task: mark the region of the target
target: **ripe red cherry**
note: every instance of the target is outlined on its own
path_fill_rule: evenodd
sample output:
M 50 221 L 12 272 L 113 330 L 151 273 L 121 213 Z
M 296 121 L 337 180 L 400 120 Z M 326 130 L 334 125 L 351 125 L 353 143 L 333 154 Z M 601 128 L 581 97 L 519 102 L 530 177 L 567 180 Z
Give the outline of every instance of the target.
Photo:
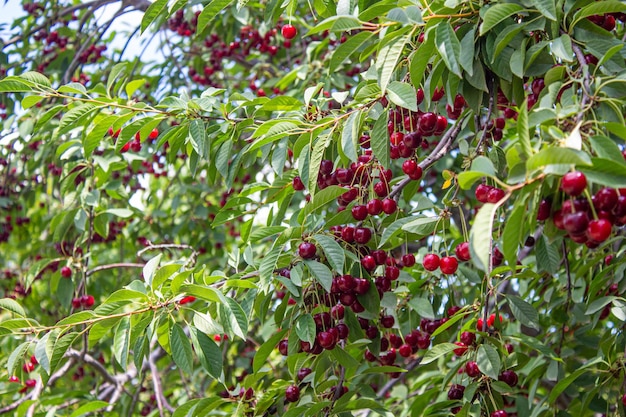
M 586 231 L 589 221 L 587 213 L 582 211 L 572 213 L 568 213 L 563 216 L 563 225 L 566 231 L 571 235 L 581 235 Z
M 542 221 L 546 220 L 550 217 L 551 209 L 551 204 L 549 200 L 543 199 L 540 203 L 538 209 L 537 215 L 537 219 L 538 221 Z
M 390 143 L 393 145 L 397 146 L 402 142 L 404 138 L 404 134 L 402 132 L 394 131 L 390 136 Z
M 493 187 L 488 193 L 487 198 L 487 202 L 495 204 L 496 203 L 500 201 L 505 195 L 505 191 L 501 189 Z
M 354 219 L 358 221 L 361 221 L 367 218 L 368 212 L 367 207 L 364 205 L 356 205 L 352 207 L 351 212 Z
M 389 193 L 389 186 L 386 180 L 385 180 L 375 183 L 373 189 L 377 196 L 381 198 L 387 196 Z
M 354 241 L 354 234 L 355 230 L 354 227 L 350 226 L 346 226 L 342 228 L 341 233 L 341 237 L 345 242 L 349 243 L 353 243 Z
M 454 344 L 460 347 L 457 347 L 459 348 L 453 350 L 453 351 L 456 356 L 460 356 L 464 355 L 468 348 L 464 343 L 460 342 L 455 342 Z
M 412 159 L 407 159 L 407 160 L 403 162 L 402 167 L 403 172 L 408 175 L 412 174 L 417 170 L 418 166 L 416 161 Z
M 395 322 L 395 320 L 393 316 L 391 315 L 386 315 L 382 317 L 380 321 L 382 326 L 386 328 L 392 328 Z
M 359 227 L 355 229 L 354 234 L 354 239 L 357 243 L 362 244 L 367 244 L 371 238 L 372 234 L 371 230 L 369 228 Z
M 25 381 L 25 386 L 29 388 L 32 388 L 36 386 L 36 380 L 34 379 L 29 379 Z
M 356 278 L 355 281 L 355 285 L 354 289 L 355 293 L 359 295 L 363 295 L 367 293 L 369 290 L 371 285 L 369 281 L 363 278 Z
M 611 234 L 612 230 L 612 226 L 611 222 L 605 219 L 599 219 L 597 220 L 592 220 L 588 225 L 586 232 L 588 238 L 596 242 L 603 242 L 608 239 Z
M 311 259 L 315 257 L 316 253 L 316 248 L 315 244 L 308 242 L 304 242 L 299 245 L 298 252 L 298 254 L 304 259 Z
M 581 194 L 587 186 L 587 182 L 586 177 L 582 172 L 576 171 L 574 172 L 570 172 L 564 175 L 561 182 L 561 189 L 567 194 L 571 196 L 577 196 Z
M 317 334 L 317 341 L 321 347 L 328 350 L 332 350 L 335 346 L 337 341 L 335 337 L 331 332 L 327 331 L 324 331 Z
M 626 406 L 626 393 L 624 394 L 623 395 L 621 399 L 622 403 L 624 406 L 625 408 Z
M 449 256 L 441 258 L 440 263 L 440 268 L 443 274 L 453 274 L 457 271 L 458 265 L 458 261 L 455 257 L 451 256 Z
M 478 201 L 482 203 L 487 203 L 488 201 L 488 196 L 489 192 L 494 188 L 485 184 L 479 184 L 476 189 L 475 192 L 475 196 Z
M 301 381 L 313 371 L 311 370 L 313 369 L 304 367 L 304 368 L 299 369 L 297 373 L 297 378 L 300 382 Z
M 382 206 L 383 212 L 389 215 L 394 213 L 397 209 L 397 204 L 395 200 L 390 198 L 385 198 L 382 202 Z
M 377 265 L 382 265 L 386 263 L 388 257 L 387 253 L 383 250 L 375 250 L 370 253 L 374 258 L 375 260 Z
M 476 362 L 472 361 L 470 361 L 466 363 L 465 367 L 465 371 L 467 375 L 473 378 L 479 376 L 481 373 Z
M 407 268 L 413 267 L 415 264 L 415 256 L 412 254 L 406 254 L 402 256 L 402 264 Z
M 66 266 L 65 266 L 61 268 L 61 276 L 64 278 L 71 278 L 72 274 L 72 271 L 70 267 Z
M 361 259 L 361 264 L 366 271 L 371 272 L 377 267 L 376 262 L 373 256 L 369 255 L 367 255 Z
M 516 373 L 514 371 L 510 370 L 505 370 L 500 374 L 498 378 L 499 380 L 504 382 L 510 386 L 511 387 L 513 387 L 517 385 L 518 381 L 518 377 Z
M 294 26 L 290 24 L 285 24 L 281 29 L 281 33 L 284 38 L 289 40 L 294 38 L 297 34 L 297 30 Z
M 407 344 L 404 344 L 399 347 L 398 352 L 400 355 L 401 356 L 406 358 L 412 355 L 412 349 L 411 345 Z
M 508 413 L 506 411 L 502 410 L 497 410 L 493 412 L 492 412 L 490 416 L 491 417 L 508 417 Z
M 596 192 L 593 198 L 594 207 L 598 210 L 610 211 L 614 209 L 618 202 L 619 197 L 618 192 L 613 188 L 605 187 Z
M 378 215 L 382 212 L 383 208 L 383 205 L 381 200 L 377 199 L 370 199 L 372 200 L 368 201 L 366 205 L 367 211 L 370 215 Z
M 153 140 L 157 138 L 159 134 L 159 132 L 157 128 L 154 128 L 150 133 L 148 137 L 151 140 Z
M 434 271 L 439 268 L 440 264 L 440 259 L 438 255 L 436 254 L 431 253 L 424 256 L 423 262 L 423 267 L 428 271 Z
M 387 266 L 385 269 L 385 277 L 389 278 L 392 282 L 393 281 L 399 278 L 400 270 L 398 267 L 394 266 Z
M 300 396 L 300 391 L 297 385 L 291 385 L 286 389 L 285 394 L 285 398 L 286 402 L 296 402 L 298 401 Z
M 300 176 L 297 176 L 293 178 L 292 183 L 294 190 L 299 191 L 301 191 L 305 189 L 304 183 L 302 181 Z
M 475 333 L 471 332 L 465 331 L 461 333 L 460 337 L 460 341 L 466 345 L 470 346 L 471 345 L 476 341 Z
M 494 326 L 496 318 L 496 316 L 495 314 L 491 314 L 488 318 L 487 322 L 487 326 L 490 327 Z M 503 317 L 499 316 L 499 322 L 502 323 L 502 318 Z
M 18 377 L 14 375 L 13 375 L 9 378 L 9 382 L 14 383 L 19 383 L 20 381 Z
M 94 295 L 82 295 L 84 296 L 80 297 L 80 302 L 83 306 L 87 307 L 91 307 L 96 301 L 96 299 L 92 296 Z
M 465 390 L 465 386 L 458 384 L 453 384 L 449 390 L 448 393 L 448 398 L 451 400 L 459 400 L 463 398 L 464 390 Z
M 470 254 L 469 242 L 463 242 L 459 244 L 458 244 L 455 249 L 455 254 L 459 261 L 469 261 L 471 257 Z
M 35 365 L 31 362 L 26 362 L 23 364 L 23 368 L 24 372 L 29 373 L 33 371 L 35 367 Z

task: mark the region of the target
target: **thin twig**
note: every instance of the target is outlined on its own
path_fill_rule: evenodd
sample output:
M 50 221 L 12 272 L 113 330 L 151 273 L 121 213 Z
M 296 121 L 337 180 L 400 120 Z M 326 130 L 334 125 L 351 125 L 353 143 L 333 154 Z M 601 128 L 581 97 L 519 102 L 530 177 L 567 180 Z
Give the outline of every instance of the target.
M 106 270 L 121 268 L 143 268 L 146 264 L 138 263 L 127 263 L 123 262 L 121 263 L 117 263 L 102 265 L 94 268 L 86 272 L 87 277 L 92 275 L 92 274 Z
M 567 288 L 566 286 L 567 293 L 567 297 L 565 307 L 565 314 L 567 315 L 569 311 L 571 298 L 572 298 L 572 283 L 568 255 L 567 248 L 565 240 L 562 241 L 562 246 L 564 262 L 567 280 Z M 563 343 L 565 337 L 565 333 L 566 323 L 561 326 L 561 335 L 558 347 L 557 346 L 556 353 L 560 356 Z
M 591 101 L 591 96 L 590 98 L 589 93 L 591 82 L 591 77 L 589 73 L 584 54 L 578 45 L 572 42 L 572 48 L 580 65 L 583 77 L 582 90 L 582 99 L 579 112 L 576 116 L 574 120 L 574 125 L 581 121 L 584 115 L 585 108 Z

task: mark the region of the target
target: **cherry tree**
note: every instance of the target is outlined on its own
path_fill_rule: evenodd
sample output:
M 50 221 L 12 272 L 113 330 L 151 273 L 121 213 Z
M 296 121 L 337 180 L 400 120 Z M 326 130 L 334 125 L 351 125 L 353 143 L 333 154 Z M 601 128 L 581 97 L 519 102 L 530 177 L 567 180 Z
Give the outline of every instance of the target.
M 155 0 L 23 1 L 21 17 L 0 26 L 0 117 L 3 123 L 0 138 L 0 413 L 22 416 L 66 415 L 425 416 L 523 417 L 625 415 L 626 378 L 624 226 L 626 222 L 626 4 L 617 0 L 403 1 L 354 0 L 182 1 Z

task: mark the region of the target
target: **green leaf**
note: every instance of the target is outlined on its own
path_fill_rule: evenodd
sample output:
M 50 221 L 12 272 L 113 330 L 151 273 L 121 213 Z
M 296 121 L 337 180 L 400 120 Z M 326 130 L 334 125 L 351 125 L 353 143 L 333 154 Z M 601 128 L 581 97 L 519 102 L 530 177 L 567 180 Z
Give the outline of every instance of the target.
M 9 376 L 14 375 L 16 370 L 24 359 L 24 357 L 30 346 L 31 342 L 22 342 L 17 348 L 12 351 L 7 360 L 7 371 Z
M 603 362 L 601 357 L 598 357 L 589 361 L 583 365 L 579 365 L 577 369 L 569 375 L 561 380 L 551 389 L 550 394 L 548 398 L 549 403 L 554 403 L 558 398 L 563 391 L 568 387 L 577 379 L 581 376 L 586 373 L 592 373 L 586 369 L 595 365 Z
M 414 233 L 422 236 L 431 234 L 434 230 L 439 221 L 439 217 L 429 217 L 420 215 L 411 218 L 413 219 L 402 226 L 402 230 L 410 233 Z
M 179 368 L 186 374 L 191 374 L 193 370 L 193 358 L 191 345 L 188 337 L 180 325 L 174 324 L 171 329 L 170 340 L 170 344 L 174 361 Z
M 111 115 L 101 120 L 93 127 L 88 134 L 83 137 L 83 143 L 82 141 L 85 157 L 87 158 L 91 157 L 92 153 L 99 145 L 107 133 L 109 128 L 120 118 L 116 115 Z
M 108 94 L 110 94 L 112 86 L 114 85 L 118 77 L 122 76 L 126 76 L 128 71 L 128 62 L 124 62 L 117 64 L 112 68 L 110 73 L 107 79 L 107 85 L 106 89 Z
M 392 81 L 387 88 L 387 96 L 391 102 L 401 107 L 414 111 L 418 111 L 417 105 L 417 101 L 416 90 L 410 84 L 397 81 Z
M 199 35 L 202 34 L 209 23 L 220 14 L 221 11 L 233 2 L 233 0 L 212 0 L 209 4 L 205 6 L 198 17 L 197 29 L 196 33 Z
M 464 71 L 470 76 L 472 76 L 474 71 L 475 40 L 475 29 L 473 28 L 467 32 L 461 41 L 460 45 L 460 49 L 459 62 Z
M 271 281 L 279 258 L 283 248 L 279 245 L 277 245 L 273 248 L 272 248 L 262 260 L 259 267 L 259 271 L 260 281 L 259 285 L 261 289 L 266 289 Z
M 513 295 L 505 295 L 506 299 L 509 301 L 509 305 L 513 314 L 518 321 L 522 324 L 528 327 L 531 327 L 537 330 L 540 330 L 539 319 L 538 313 L 534 307 L 530 304 L 521 298 L 517 296 Z
M 405 217 L 395 221 L 389 225 L 385 228 L 378 244 L 378 248 L 382 248 L 391 238 L 397 235 L 402 231 L 402 227 L 406 224 L 414 220 L 414 217 Z
M 222 352 L 218 345 L 208 336 L 196 328 L 191 328 L 192 342 L 196 353 L 203 368 L 214 378 L 219 380 L 222 374 L 223 362 Z
M 11 92 L 36 92 L 36 89 L 29 83 L 25 82 L 17 77 L 6 77 L 0 81 L 0 92 L 4 93 Z
M 262 105 L 258 110 L 261 111 L 281 111 L 285 112 L 290 111 L 296 111 L 300 110 L 304 107 L 303 103 L 299 100 L 293 97 L 285 96 L 278 96 L 269 100 Z
M 329 268 L 325 265 L 313 260 L 305 260 L 304 262 L 311 274 L 322 286 L 329 293 L 331 289 L 333 275 Z
M 190 122 L 189 127 L 189 137 L 192 145 L 194 149 L 198 154 L 203 159 L 207 158 L 209 153 L 210 145 L 207 141 L 206 130 L 204 123 L 200 119 L 195 119 Z
M 26 317 L 26 313 L 20 304 L 16 301 L 10 298 L 4 298 L 0 299 L 0 309 L 4 309 L 22 317 Z
M 551 165 L 568 165 L 587 166 L 592 165 L 592 162 L 588 155 L 582 152 L 568 148 L 558 147 L 547 147 L 542 150 L 528 159 L 526 163 L 527 171 L 530 172 L 537 170 L 544 170 Z
M 495 348 L 487 344 L 483 344 L 478 347 L 476 361 L 479 369 L 482 373 L 496 380 L 497 380 L 500 372 L 501 366 L 501 362 L 500 357 L 498 353 Z
M 611 160 L 619 163 L 623 165 L 625 162 L 620 149 L 617 145 L 615 141 L 605 136 L 593 136 L 588 139 L 592 148 L 598 157 L 604 159 Z
M 59 124 L 59 134 L 63 134 L 72 129 L 79 127 L 79 121 L 84 117 L 86 117 L 96 110 L 96 105 L 89 103 L 83 103 L 71 109 L 63 115 Z
M 39 339 L 35 347 L 35 356 L 40 366 L 44 369 L 46 373 L 50 374 L 50 359 L 48 353 L 48 347 L 50 336 L 54 333 L 48 332 Z
M 499 205 L 487 203 L 481 207 L 476 216 L 470 232 L 470 247 L 471 259 L 475 266 L 486 272 L 490 270 L 491 258 L 493 222 L 496 211 Z
M 313 196 L 316 194 L 317 186 L 317 179 L 319 172 L 320 164 L 323 158 L 325 151 L 327 147 L 330 142 L 330 134 L 324 134 L 319 136 L 318 136 L 314 143 L 311 151 L 310 158 L 308 177 L 308 188 L 311 195 Z
M 411 81 L 413 85 L 417 87 L 420 85 L 423 78 L 426 73 L 426 69 L 435 51 L 435 37 L 431 35 L 426 37 L 426 39 L 412 55 L 410 59 L 410 69 L 409 67 Z
M 309 314 L 305 314 L 298 317 L 295 322 L 295 330 L 298 338 L 302 341 L 308 342 L 312 347 L 314 343 L 316 336 L 316 326 L 313 317 Z
M 147 285 L 151 286 L 154 275 L 157 269 L 162 256 L 162 254 L 158 254 L 158 255 L 152 258 L 147 262 L 143 268 L 143 278 L 147 284 Z
M 435 30 L 435 43 L 441 57 L 447 68 L 453 73 L 459 77 L 462 77 L 462 72 L 460 62 L 461 45 L 451 25 L 447 22 L 439 22 Z
M 584 315 L 590 315 L 595 313 L 603 309 L 607 305 L 608 305 L 618 298 L 614 296 L 604 296 L 606 297 L 601 297 L 588 304 L 587 308 Z
M 110 405 L 107 401 L 94 400 L 82 405 L 71 414 L 70 417 L 77 417 L 92 413 L 96 411 L 100 410 Z
M 83 95 L 87 95 L 87 91 L 84 85 L 81 84 L 77 82 L 72 82 L 67 84 L 60 87 L 57 91 L 61 93 L 67 93 Z
M 370 140 L 373 154 L 378 160 L 383 167 L 390 167 L 390 144 L 389 135 L 387 127 L 388 114 L 386 110 L 385 110 L 374 123 Z
M 340 44 L 334 52 L 330 60 L 329 69 L 329 73 L 333 74 L 341 64 L 342 64 L 353 54 L 361 49 L 372 37 L 373 33 L 369 31 L 364 31 L 349 37 L 344 43 Z
M 514 3 L 499 3 L 488 8 L 483 17 L 483 21 L 480 27 L 479 32 L 481 36 L 485 34 L 501 22 L 505 20 L 514 14 L 515 14 L 525 9 L 521 6 Z
M 225 329 L 230 328 L 234 334 L 245 340 L 248 329 L 248 319 L 243 309 L 234 299 L 227 297 L 226 300 L 226 304 L 221 304 L 220 306 L 224 311 L 227 317 L 222 317 L 222 323 Z
M 626 187 L 626 166 L 622 163 L 616 163 L 613 159 L 595 158 L 591 158 L 592 166 L 579 168 L 580 171 L 584 173 L 589 181 L 605 186 L 616 188 L 622 188 Z
M 126 371 L 129 351 L 130 337 L 130 320 L 129 316 L 125 316 L 119 322 L 114 333 L 113 348 L 113 352 L 117 362 Z
M 321 247 L 325 254 L 328 262 L 334 270 L 335 273 L 342 274 L 343 272 L 345 260 L 345 253 L 343 248 L 332 238 L 325 235 L 317 234 L 313 236 L 313 239 L 317 241 L 320 247 Z
M 314 212 L 321 208 L 324 208 L 332 201 L 343 194 L 346 190 L 342 187 L 338 186 L 330 186 L 315 194 L 310 203 L 306 205 L 300 213 L 298 220 L 301 224 L 303 221 L 309 214 Z
M 265 362 L 269 356 L 276 348 L 278 344 L 284 337 L 288 330 L 289 329 L 284 329 L 274 334 L 257 349 L 253 361 L 253 372 L 256 373 L 262 368 Z
M 25 80 L 29 81 L 34 84 L 48 88 L 52 87 L 50 81 L 46 76 L 39 72 L 35 71 L 27 71 L 27 72 L 20 74 L 19 77 Z
M 626 12 L 626 5 L 622 1 L 610 0 L 605 0 L 600 2 L 595 2 L 583 7 L 575 13 L 571 26 L 572 28 L 578 24 L 581 20 L 587 17 L 594 15 L 603 15 L 608 13 L 621 12 Z
M 458 346 L 452 343 L 439 343 L 431 347 L 431 349 L 422 357 L 421 365 L 425 365 L 430 363 L 449 353 L 458 348 Z
M 524 156 L 523 160 L 530 158 L 532 154 L 532 150 L 530 140 L 530 136 L 528 123 L 528 119 L 527 100 L 525 100 L 520 107 L 520 110 L 518 114 L 517 127 L 518 139 L 520 146 L 522 155 Z
M 516 265 L 517 261 L 518 246 L 523 237 L 525 216 L 527 215 L 525 204 L 516 205 L 505 223 L 502 235 L 502 251 L 507 263 L 511 266 Z
M 547 237 L 543 235 L 537 239 L 535 248 L 536 252 L 538 271 L 545 271 L 551 274 L 555 274 L 558 270 L 561 258 L 558 251 L 553 244 L 548 243 Z
M 35 105 L 41 101 L 45 98 L 44 96 L 32 95 L 28 96 L 27 96 L 22 99 L 21 104 L 21 105 L 23 109 L 27 109 Z
M 55 341 L 50 359 L 50 373 L 54 373 L 56 370 L 61 360 L 74 341 L 79 335 L 76 331 L 59 336 Z
M 385 40 L 381 43 L 382 47 L 380 50 L 376 60 L 376 66 L 379 76 L 379 83 L 382 93 L 384 94 L 393 75 L 396 66 L 404 48 L 409 39 L 409 35 L 403 33 L 407 31 L 402 29 L 387 36 L 392 36 L 394 40 L 387 41 Z M 409 26 L 403 29 L 410 29 Z
M 93 311 L 79 311 L 59 321 L 56 325 L 59 326 L 65 326 L 77 323 L 81 323 L 92 318 L 96 316 Z
M 346 122 L 343 126 L 342 135 L 341 148 L 346 157 L 351 161 L 356 162 L 358 157 L 357 152 L 357 144 L 360 131 L 360 117 L 361 115 L 359 111 L 354 111 L 348 118 Z
M 556 9 L 556 5 L 554 0 L 533 0 L 532 3 L 541 13 L 542 15 L 551 20 L 556 21 L 557 19 Z

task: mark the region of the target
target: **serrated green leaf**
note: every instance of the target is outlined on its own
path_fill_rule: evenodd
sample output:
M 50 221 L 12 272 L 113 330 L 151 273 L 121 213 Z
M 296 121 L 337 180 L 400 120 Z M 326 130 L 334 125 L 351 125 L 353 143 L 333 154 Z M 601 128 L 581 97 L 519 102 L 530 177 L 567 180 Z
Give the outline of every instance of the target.
M 193 358 L 191 345 L 188 337 L 180 325 L 174 324 L 171 329 L 170 339 L 170 343 L 172 351 L 172 355 L 175 363 L 185 374 L 191 374 L 193 370 Z
M 476 361 L 478 365 L 479 370 L 484 374 L 496 380 L 497 380 L 500 372 L 501 366 L 501 362 L 500 357 L 496 349 L 490 345 L 486 344 L 483 344 L 478 347 Z
M 129 351 L 130 335 L 130 318 L 126 316 L 119 321 L 114 333 L 113 352 L 117 363 L 126 371 Z
M 79 335 L 75 332 L 71 332 L 60 336 L 56 338 L 52 351 L 52 354 L 50 358 L 50 374 L 55 372 L 61 360 L 74 341 Z
M 524 158 L 522 159 L 527 159 L 531 157 L 532 151 L 530 140 L 530 136 L 528 123 L 528 119 L 527 100 L 525 100 L 520 107 L 518 115 L 517 125 L 518 141 L 520 145 L 521 152 Z
M 536 252 L 538 271 L 545 271 L 551 274 L 555 274 L 559 267 L 561 258 L 558 251 L 552 244 L 548 243 L 547 238 L 543 235 L 537 239 L 535 247 Z
M 218 380 L 221 378 L 223 365 L 222 351 L 212 339 L 196 328 L 191 328 L 192 342 L 196 353 L 202 366 L 209 374 L 209 375 Z
M 278 96 L 269 100 L 262 105 L 257 111 L 280 111 L 284 112 L 301 110 L 304 106 L 302 102 L 294 97 L 284 96 Z
M 490 270 L 493 227 L 494 218 L 498 205 L 489 203 L 485 203 L 480 209 L 476 216 L 470 232 L 470 247 L 471 259 L 475 266 L 486 272 Z
M 308 342 L 312 347 L 314 343 L 316 336 L 316 326 L 313 317 L 309 314 L 305 314 L 300 316 L 296 319 L 294 328 L 299 339 L 302 341 Z
M 332 284 L 333 275 L 329 268 L 325 265 L 319 262 L 312 260 L 305 260 L 304 262 L 311 274 L 321 285 L 327 292 L 330 292 Z
M 267 289 L 273 277 L 274 271 L 281 253 L 282 253 L 282 248 L 280 245 L 276 245 L 275 247 L 271 249 L 267 255 L 263 258 L 259 267 L 259 274 L 260 280 L 259 285 L 261 289 Z
M 343 248 L 332 238 L 325 235 L 317 234 L 313 236 L 313 239 L 317 241 L 319 245 L 322 249 L 326 256 L 328 262 L 334 270 L 335 273 L 342 274 L 343 272 L 345 260 L 345 253 Z
M 432 362 L 449 353 L 458 348 L 458 346 L 454 344 L 450 343 L 439 343 L 431 347 L 426 353 L 423 357 L 421 362 L 422 366 Z
M 549 147 L 542 150 L 528 159 L 526 163 L 527 171 L 531 172 L 537 170 L 541 170 L 550 165 L 567 165 L 588 166 L 592 165 L 592 162 L 588 155 L 582 152 L 568 148 L 556 147 Z
M 379 83 L 382 93 L 385 93 L 388 85 L 393 75 L 396 66 L 404 48 L 409 39 L 409 35 L 403 33 L 407 31 L 402 29 L 388 36 L 394 36 L 393 40 L 381 43 L 382 47 L 380 50 L 376 60 L 376 67 L 379 74 Z M 404 29 L 410 29 L 409 27 Z
M 435 48 L 435 35 L 426 36 L 426 39 L 411 56 L 410 61 L 410 69 L 409 67 L 411 81 L 414 87 L 419 87 L 424 76 L 429 62 L 434 54 Z
M 417 101 L 416 90 L 410 84 L 397 81 L 392 81 L 387 88 L 387 96 L 390 101 L 398 106 L 408 109 L 412 111 L 417 111 Z
M 460 63 L 461 45 L 451 25 L 447 22 L 439 22 L 435 30 L 435 43 L 441 57 L 446 66 L 451 72 L 459 77 L 462 77 L 462 72 Z
M 621 163 L 616 163 L 613 159 L 595 158 L 591 158 L 592 166 L 579 167 L 579 170 L 585 174 L 588 181 L 601 185 L 616 188 L 622 188 L 626 187 L 626 166 Z
M 4 309 L 13 313 L 19 316 L 26 317 L 26 313 L 22 306 L 16 301 L 10 298 L 3 298 L 1 299 L 0 300 L 0 309 Z
M 489 7 L 483 17 L 483 21 L 480 27 L 480 31 L 479 32 L 481 36 L 485 34 L 499 23 L 505 20 L 514 14 L 515 14 L 525 9 L 521 6 L 514 3 L 500 3 Z
M 155 21 L 163 12 L 166 8 L 167 10 L 168 0 L 156 0 L 155 2 L 151 3 L 144 13 L 141 23 L 141 33 L 143 33 L 151 23 Z
M 370 141 L 373 154 L 378 160 L 383 167 L 390 167 L 390 141 L 387 126 L 388 112 L 385 110 L 374 123 Z
M 542 15 L 551 20 L 556 21 L 557 19 L 556 9 L 556 5 L 554 0 L 533 0 L 532 3 L 541 13 Z
M 518 321 L 524 325 L 530 327 L 540 330 L 539 321 L 539 316 L 537 310 L 530 304 L 521 298 L 517 296 L 513 295 L 506 295 L 506 298 L 509 302 L 510 307 L 513 314 Z
M 524 230 L 524 222 L 526 214 L 526 207 L 522 204 L 516 205 L 505 223 L 502 235 L 502 252 L 507 262 L 511 266 L 516 265 L 518 248 L 520 242 L 523 236 Z
M 360 132 L 360 119 L 361 113 L 358 111 L 354 111 L 348 118 L 343 126 L 341 145 L 341 149 L 346 157 L 352 162 L 356 162 L 358 157 L 357 152 L 357 145 Z
M 32 342 L 23 342 L 16 348 L 12 352 L 9 356 L 7 360 L 7 371 L 9 376 L 15 375 L 15 372 L 24 359 L 24 357 L 31 343 Z
M 253 372 L 258 372 L 264 365 L 266 360 L 269 356 L 276 348 L 278 344 L 284 337 L 288 330 L 289 329 L 284 329 L 274 334 L 257 349 L 253 361 Z
M 626 12 L 626 4 L 620 1 L 610 0 L 605 0 L 600 2 L 595 2 L 583 7 L 575 13 L 571 26 L 572 28 L 578 24 L 581 20 L 587 17 L 594 15 L 603 15 L 608 13 L 621 12 Z
M 148 286 L 151 286 L 154 275 L 157 269 L 162 256 L 162 254 L 158 254 L 158 255 L 152 258 L 147 262 L 143 268 L 143 278 Z
M 329 73 L 331 74 L 353 54 L 361 49 L 364 44 L 366 44 L 373 35 L 373 33 L 369 31 L 364 31 L 358 33 L 355 35 L 348 38 L 344 43 L 340 44 L 334 52 L 330 60 L 329 67 Z
M 221 11 L 233 2 L 233 0 L 211 0 L 203 9 L 198 17 L 197 30 L 196 34 L 202 34 L 209 23 L 220 14 Z
M 95 400 L 82 405 L 71 414 L 70 417 L 79 417 L 84 415 L 94 413 L 92 412 L 97 411 L 109 406 L 109 403 L 105 401 Z

